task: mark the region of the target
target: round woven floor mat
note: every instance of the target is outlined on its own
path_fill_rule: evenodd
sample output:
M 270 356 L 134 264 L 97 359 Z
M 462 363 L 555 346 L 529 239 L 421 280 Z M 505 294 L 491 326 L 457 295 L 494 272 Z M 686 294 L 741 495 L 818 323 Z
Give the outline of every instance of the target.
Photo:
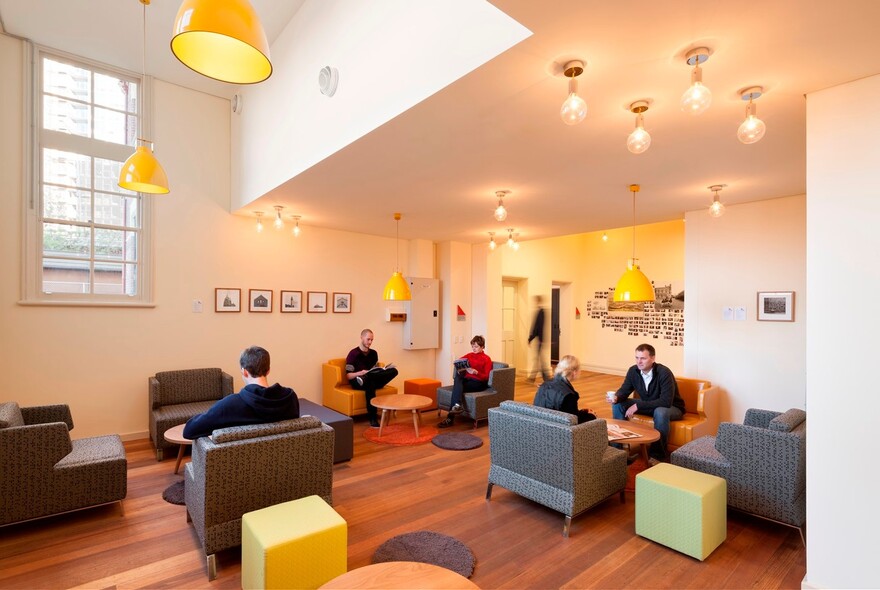
M 178 505 L 185 505 L 184 492 L 184 480 L 179 481 L 170 485 L 163 492 L 162 497 L 167 502 Z
M 416 445 L 428 443 L 439 432 L 437 428 L 433 426 L 422 425 L 419 429 L 419 436 L 416 438 L 414 427 L 411 421 L 408 423 L 398 423 L 386 425 L 383 430 L 382 436 L 379 438 L 379 428 L 367 428 L 364 432 L 364 438 L 371 442 L 382 444 L 406 446 L 404 445 Z
M 448 450 L 469 450 L 478 448 L 483 445 L 483 440 L 479 437 L 466 433 L 447 433 L 437 435 L 432 439 L 432 443 L 438 447 Z
M 453 537 L 430 531 L 417 531 L 403 534 L 393 537 L 379 546 L 373 556 L 373 563 L 393 561 L 411 561 L 431 564 L 449 569 L 465 577 L 469 577 L 473 574 L 475 559 L 470 549 L 463 543 Z

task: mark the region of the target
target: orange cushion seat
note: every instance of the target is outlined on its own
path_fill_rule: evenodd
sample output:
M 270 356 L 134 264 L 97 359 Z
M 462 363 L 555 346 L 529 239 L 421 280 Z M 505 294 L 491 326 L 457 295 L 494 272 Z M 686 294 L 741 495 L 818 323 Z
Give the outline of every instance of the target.
M 719 424 L 719 396 L 718 387 L 713 387 L 710 381 L 677 377 L 676 381 L 678 385 L 679 393 L 685 403 L 686 412 L 682 420 L 670 422 L 670 430 L 667 443 L 669 452 L 691 441 L 706 435 L 716 435 Z M 632 420 L 649 426 L 653 426 L 653 416 L 634 414 Z
M 434 379 L 424 378 L 419 378 L 415 379 L 409 379 L 404 381 L 404 394 L 419 395 L 427 397 L 433 401 L 432 405 L 422 410 L 423 411 L 437 409 L 437 389 L 443 384 L 439 381 Z

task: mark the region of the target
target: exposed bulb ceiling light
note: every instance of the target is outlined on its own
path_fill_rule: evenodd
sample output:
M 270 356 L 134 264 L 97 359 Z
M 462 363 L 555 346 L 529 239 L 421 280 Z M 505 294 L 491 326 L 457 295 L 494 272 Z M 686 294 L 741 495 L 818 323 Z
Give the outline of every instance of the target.
M 494 238 L 495 232 L 488 232 L 489 236 L 490 236 L 489 249 L 491 250 L 495 250 L 497 246 L 497 245 Z
M 284 227 L 284 223 L 281 216 L 281 212 L 284 207 L 277 204 L 274 208 L 276 212 L 276 217 L 273 223 L 274 228 L 277 230 L 282 230 Z
M 608 239 L 607 233 L 604 233 L 603 231 L 602 240 L 602 241 L 607 242 L 609 238 Z
M 633 212 L 633 255 L 627 268 L 615 287 L 613 298 L 614 302 L 636 302 L 653 301 L 655 297 L 652 284 L 640 269 L 635 253 L 635 201 L 636 193 L 641 189 L 639 184 L 631 184 L 628 189 L 632 192 Z
M 644 153 L 651 146 L 651 137 L 644 127 L 644 118 L 643 113 L 647 111 L 649 107 L 649 101 L 645 100 L 641 100 L 633 103 L 629 107 L 631 112 L 636 114 L 635 130 L 628 136 L 627 143 L 627 148 L 631 153 L 638 154 Z
M 746 108 L 746 118 L 740 125 L 737 132 L 737 136 L 740 142 L 744 144 L 751 144 L 760 141 L 763 137 L 766 131 L 766 126 L 764 122 L 756 116 L 756 105 L 752 102 L 763 94 L 763 88 L 759 86 L 744 89 L 741 93 L 742 100 L 748 100 L 748 104 Z
M 689 51 L 686 55 L 686 60 L 688 64 L 694 66 L 691 76 L 691 85 L 681 97 L 680 104 L 682 111 L 694 115 L 699 115 L 709 108 L 711 101 L 711 92 L 707 87 L 702 84 L 702 71 L 700 64 L 708 60 L 709 56 L 709 48 L 701 47 Z
M 264 227 L 262 221 L 263 212 L 259 211 L 254 212 L 254 213 L 257 219 L 256 230 L 259 234 L 263 231 Z
M 396 222 L 396 236 L 397 260 L 395 270 L 392 276 L 386 284 L 383 293 L 383 299 L 387 301 L 407 301 L 411 300 L 411 292 L 408 284 L 399 270 L 399 222 L 401 218 L 401 213 L 395 213 L 394 218 Z
M 494 216 L 497 221 L 502 221 L 506 220 L 508 213 L 503 203 L 503 198 L 507 195 L 512 191 L 506 190 L 498 190 L 495 194 L 498 199 L 498 205 L 494 212 Z
M 518 239 L 519 237 L 519 233 L 515 233 L 514 236 L 514 240 L 512 248 L 515 250 L 513 251 L 518 251 L 520 248 L 520 244 Z
M 716 218 L 723 215 L 725 207 L 720 201 L 718 193 L 725 187 L 727 186 L 726 184 L 710 185 L 708 189 L 713 192 L 713 201 L 709 208 L 709 215 Z
M 301 216 L 297 215 L 292 216 L 295 222 L 295 225 L 292 231 L 294 237 L 299 237 L 300 233 L 301 235 L 301 230 L 299 226 L 299 221 L 301 218 Z
M 166 194 L 170 192 L 169 184 L 164 169 L 153 154 L 153 145 L 150 140 L 137 137 L 135 152 L 122 165 L 117 183 L 122 188 L 146 194 Z M 143 5 L 142 74 L 146 79 L 145 57 L 146 53 L 146 7 L 151 0 L 138 0 Z
M 560 111 L 560 115 L 564 123 L 568 125 L 575 125 L 583 121 L 587 113 L 587 106 L 585 101 L 577 95 L 577 77 L 583 73 L 584 69 L 584 62 L 576 60 L 567 63 L 564 67 L 564 75 L 569 78 L 569 94 L 567 98 L 563 103 Z

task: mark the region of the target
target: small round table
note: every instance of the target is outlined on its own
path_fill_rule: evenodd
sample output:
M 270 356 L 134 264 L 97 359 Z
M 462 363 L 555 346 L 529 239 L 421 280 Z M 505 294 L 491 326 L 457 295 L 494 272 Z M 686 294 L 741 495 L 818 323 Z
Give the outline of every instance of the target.
M 192 440 L 183 437 L 183 430 L 186 424 L 180 424 L 165 431 L 164 438 L 167 442 L 179 445 L 179 449 L 175 467 L 174 474 L 178 474 L 179 469 L 186 446 L 192 445 Z
M 425 396 L 406 394 L 393 394 L 374 397 L 371 401 L 372 405 L 377 408 L 382 410 L 382 414 L 380 424 L 379 437 L 381 437 L 383 429 L 387 423 L 389 414 L 393 411 L 400 410 L 410 410 L 412 413 L 416 437 L 419 436 L 420 415 L 419 410 L 426 408 L 434 403 L 431 399 Z
M 615 425 L 622 429 L 630 431 L 640 436 L 636 437 L 616 439 L 608 442 L 613 442 L 618 444 L 635 445 L 640 445 L 640 453 L 643 460 L 648 463 L 648 446 L 652 443 L 658 441 L 660 437 L 660 433 L 655 428 L 640 423 L 627 420 L 605 419 L 608 426 Z
M 416 588 L 428 590 L 439 589 L 461 590 L 466 589 L 478 589 L 479 587 L 468 579 L 451 570 L 431 564 L 415 562 L 383 562 L 354 569 L 331 580 L 320 587 L 322 589 L 409 589 Z M 390 395 L 382 397 L 395 397 Z

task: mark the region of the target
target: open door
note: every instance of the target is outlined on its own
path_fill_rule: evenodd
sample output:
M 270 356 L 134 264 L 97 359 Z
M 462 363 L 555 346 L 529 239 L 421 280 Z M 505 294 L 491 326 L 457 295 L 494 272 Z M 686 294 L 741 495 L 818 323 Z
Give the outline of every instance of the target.
M 551 363 L 558 363 L 560 356 L 559 352 L 560 346 L 560 288 L 553 285 L 551 297 L 551 325 L 550 329 L 551 351 Z
M 502 286 L 502 342 L 501 361 L 515 367 L 516 351 L 515 345 L 516 341 L 517 296 L 517 283 L 510 281 L 503 281 Z

